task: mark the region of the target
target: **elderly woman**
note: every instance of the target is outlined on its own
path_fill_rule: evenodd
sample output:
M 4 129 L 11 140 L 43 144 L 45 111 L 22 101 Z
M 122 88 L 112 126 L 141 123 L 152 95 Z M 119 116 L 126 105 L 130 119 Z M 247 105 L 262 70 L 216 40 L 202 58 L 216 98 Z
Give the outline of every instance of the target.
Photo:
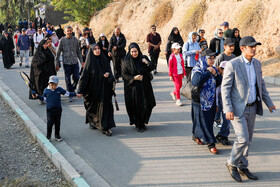
M 79 85 L 77 93 L 78 97 L 83 95 L 84 99 L 84 104 L 86 111 L 86 123 L 89 123 L 91 129 L 97 129 L 103 132 L 106 136 L 111 136 L 112 134 L 111 128 L 115 127 L 115 125 L 112 100 L 113 92 L 114 77 L 111 71 L 110 65 L 106 57 L 102 54 L 99 46 L 95 44 L 91 47 L 88 55 L 79 81 Z
M 191 81 L 194 87 L 192 90 L 192 106 L 193 136 L 193 140 L 197 142 L 201 146 L 203 143 L 201 139 L 208 144 L 208 147 L 211 153 L 216 154 L 218 151 L 215 146 L 216 140 L 213 131 L 213 124 L 215 116 L 216 108 L 216 104 L 215 100 L 216 98 L 215 93 L 216 87 L 221 84 L 222 77 L 218 73 L 217 69 L 213 65 L 214 63 L 215 53 L 209 49 L 204 51 L 206 56 L 202 57 L 199 61 L 194 67 L 192 71 L 192 79 Z
M 151 83 L 151 72 L 154 68 L 153 64 L 152 64 L 148 58 L 141 53 L 139 46 L 135 43 L 131 43 L 129 46 L 129 51 L 126 56 L 122 65 L 122 74 L 124 81 L 124 89 L 126 109 L 129 116 L 130 124 L 131 125 L 135 124 L 137 132 L 143 132 L 147 129 L 147 125 L 152 112 L 153 108 L 156 104 Z

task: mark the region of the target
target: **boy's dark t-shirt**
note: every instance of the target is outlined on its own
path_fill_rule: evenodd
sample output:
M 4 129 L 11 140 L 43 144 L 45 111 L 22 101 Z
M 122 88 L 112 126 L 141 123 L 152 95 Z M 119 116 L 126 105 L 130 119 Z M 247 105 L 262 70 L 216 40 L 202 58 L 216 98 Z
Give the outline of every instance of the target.
M 73 97 L 71 96 L 76 96 L 76 93 L 74 92 L 68 92 L 62 88 L 61 87 L 57 87 L 55 90 L 51 90 L 48 86 L 44 91 L 42 96 L 38 96 L 38 97 L 40 100 L 44 100 L 44 96 L 46 99 L 46 105 L 47 109 L 56 108 L 61 108 L 61 95 L 65 95 L 67 93 L 68 96 Z

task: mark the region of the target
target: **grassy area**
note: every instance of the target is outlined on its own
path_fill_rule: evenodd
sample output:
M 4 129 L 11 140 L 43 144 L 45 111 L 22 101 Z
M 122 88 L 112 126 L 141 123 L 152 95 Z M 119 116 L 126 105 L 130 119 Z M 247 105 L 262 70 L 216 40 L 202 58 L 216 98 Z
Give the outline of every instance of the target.
M 264 10 L 262 2 L 259 0 L 258 0 L 249 4 L 245 7 L 241 9 L 240 13 L 237 15 L 236 24 L 238 29 L 242 30 L 242 33 L 246 33 L 248 35 L 254 35 L 258 29 L 261 25 L 262 18 L 263 14 L 263 10 Z
M 196 30 L 200 27 L 203 22 L 204 15 L 206 11 L 207 7 L 206 4 L 206 0 L 203 0 L 199 3 L 195 3 L 193 4 L 187 9 L 185 14 L 182 20 L 182 22 L 181 26 L 183 30 L 188 31 L 186 32 L 187 34 L 190 32 Z
M 153 24 L 160 28 L 161 27 L 163 26 L 172 18 L 173 14 L 173 7 L 171 1 L 165 1 L 155 8 L 154 12 L 151 19 L 151 25 L 153 25 Z

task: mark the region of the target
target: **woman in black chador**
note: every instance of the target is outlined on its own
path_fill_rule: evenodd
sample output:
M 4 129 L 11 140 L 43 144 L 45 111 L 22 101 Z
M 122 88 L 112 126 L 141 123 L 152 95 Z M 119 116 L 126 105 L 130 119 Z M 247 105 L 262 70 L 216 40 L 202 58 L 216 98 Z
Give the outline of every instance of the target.
M 4 31 L 4 35 L 1 37 L 0 42 L 0 52 L 2 52 L 3 61 L 4 67 L 5 68 L 9 69 L 15 62 L 14 53 L 14 49 L 15 47 L 12 38 L 9 36 L 7 31 Z
M 53 75 L 56 75 L 55 64 L 54 62 L 55 58 L 54 54 L 52 52 L 49 47 L 51 47 L 52 43 L 50 39 L 49 38 L 45 38 L 40 42 L 32 60 L 31 64 L 30 79 L 33 84 L 35 87 L 35 92 L 40 95 L 43 95 L 44 90 L 48 85 L 49 77 Z M 31 92 L 30 91 L 29 98 L 29 99 L 33 99 Z M 39 101 L 41 105 L 43 103 Z
M 171 32 L 169 36 L 167 41 L 165 53 L 167 62 L 167 66 L 169 62 L 169 58 L 172 52 L 171 47 L 173 43 L 179 43 L 181 47 L 181 51 L 184 44 L 184 42 L 181 36 L 178 28 L 176 27 L 174 27 Z M 182 51 L 181 52 L 182 54 Z
M 147 129 L 146 124 L 148 124 L 151 113 L 153 108 L 156 104 L 151 83 L 152 76 L 150 72 L 155 68 L 148 58 L 141 53 L 139 46 L 135 43 L 131 43 L 129 47 L 129 51 L 126 56 L 122 65 L 122 74 L 124 81 L 124 88 L 126 109 L 129 116 L 130 121 L 130 125 L 136 124 L 136 131 L 143 132 Z
M 91 129 L 97 129 L 101 131 L 106 135 L 111 136 L 113 132 L 109 130 L 114 127 L 115 127 L 115 123 L 114 119 L 112 99 L 113 93 L 114 76 L 112 74 L 109 62 L 101 51 L 100 47 L 96 44 L 91 47 L 87 56 L 86 60 L 79 82 L 79 87 L 77 93 L 84 96 L 84 104 L 86 111 L 86 123 L 89 123 Z

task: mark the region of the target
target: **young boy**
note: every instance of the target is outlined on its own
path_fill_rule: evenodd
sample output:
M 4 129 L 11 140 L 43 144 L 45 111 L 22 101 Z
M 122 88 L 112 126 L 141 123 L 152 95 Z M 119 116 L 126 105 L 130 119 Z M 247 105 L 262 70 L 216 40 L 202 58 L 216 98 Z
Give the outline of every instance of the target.
M 62 88 L 57 86 L 59 81 L 57 76 L 50 76 L 49 81 L 49 85 L 44 91 L 43 95 L 41 96 L 36 94 L 36 95 L 32 97 L 40 99 L 41 101 L 45 101 L 46 99 L 47 117 L 47 139 L 51 139 L 52 129 L 53 125 L 55 125 L 55 140 L 60 142 L 62 139 L 60 136 L 60 123 L 62 111 L 61 102 L 61 94 L 70 97 L 76 96 L 76 92 L 68 92 Z
M 221 125 L 221 127 L 217 135 L 216 136 L 216 140 L 223 145 L 231 145 L 231 143 L 228 139 L 228 137 L 230 133 L 230 121 L 226 119 L 225 113 L 223 112 L 221 92 L 221 86 L 218 86 L 216 90 L 216 94 L 217 112 L 218 110 L 218 106 L 222 107 L 220 109 L 220 110 L 222 114 L 223 121 Z M 218 69 L 219 74 L 222 75 L 227 61 L 222 61 L 219 66 Z
M 180 51 L 181 47 L 179 43 L 173 43 L 171 47 L 172 51 L 173 51 L 169 59 L 169 72 L 170 80 L 174 82 L 175 90 L 172 92 L 170 94 L 175 102 L 176 99 L 176 105 L 178 106 L 182 106 L 182 104 L 180 98 L 180 90 L 182 86 L 182 80 L 185 75 L 186 77 L 186 74 L 184 66 L 184 60 L 182 54 L 180 54 Z

